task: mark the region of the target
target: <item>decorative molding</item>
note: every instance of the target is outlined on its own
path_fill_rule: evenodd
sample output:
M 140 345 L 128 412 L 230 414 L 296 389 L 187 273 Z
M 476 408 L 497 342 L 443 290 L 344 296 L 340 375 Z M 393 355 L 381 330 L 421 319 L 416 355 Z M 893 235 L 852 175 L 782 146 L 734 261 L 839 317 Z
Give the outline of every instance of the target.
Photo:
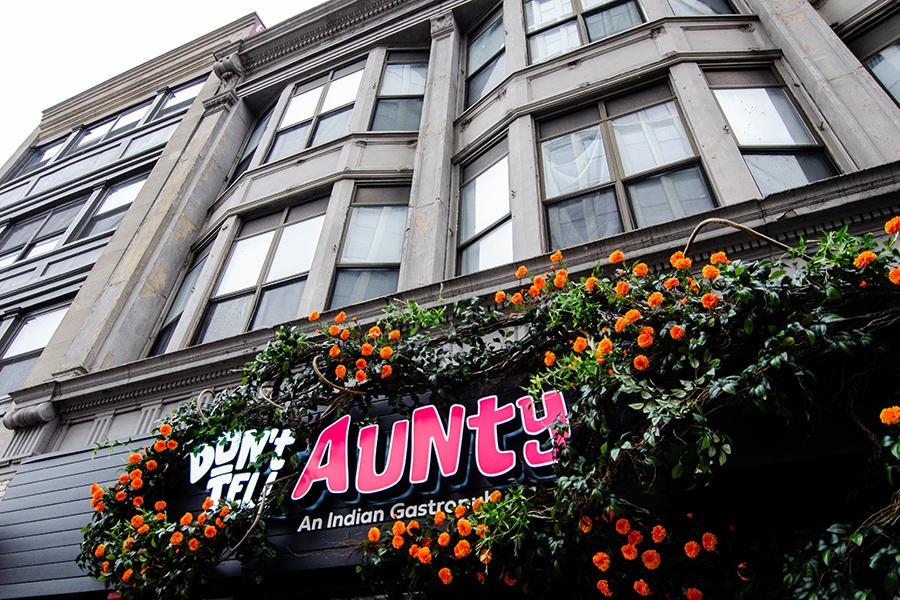
M 205 111 L 205 116 L 218 112 L 228 110 L 235 104 L 238 102 L 239 98 L 233 89 L 227 89 L 226 91 L 222 92 L 203 102 L 203 104 Z
M 3 418 L 3 424 L 7 429 L 14 430 L 26 428 L 31 426 L 51 422 L 57 415 L 57 414 L 52 402 L 47 401 L 21 408 L 13 408 L 6 413 Z
M 455 28 L 455 20 L 452 12 L 448 11 L 430 19 L 430 30 L 432 38 L 440 38 L 451 34 Z

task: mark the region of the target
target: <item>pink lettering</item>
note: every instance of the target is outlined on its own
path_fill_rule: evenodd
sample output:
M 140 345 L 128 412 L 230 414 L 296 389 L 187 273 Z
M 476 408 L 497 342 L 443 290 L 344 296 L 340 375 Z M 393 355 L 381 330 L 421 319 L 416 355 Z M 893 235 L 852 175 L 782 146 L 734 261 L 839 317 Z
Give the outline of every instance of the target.
M 407 454 L 407 437 L 410 421 L 402 420 L 394 423 L 389 443 L 389 448 L 384 471 L 379 474 L 376 470 L 376 460 L 379 426 L 374 424 L 360 429 L 358 439 L 359 459 L 356 478 L 356 489 L 361 493 L 373 493 L 386 490 L 399 483 L 405 470 Z
M 496 396 L 489 396 L 478 400 L 478 413 L 467 418 L 467 424 L 469 428 L 475 431 L 475 447 L 476 461 L 479 471 L 487 477 L 493 477 L 501 475 L 509 471 L 515 466 L 516 456 L 514 451 L 500 450 L 497 426 L 513 419 L 516 411 L 511 403 L 498 409 Z
M 315 482 L 324 480 L 329 491 L 336 494 L 345 493 L 349 488 L 348 443 L 349 428 L 351 417 L 347 414 L 321 432 L 292 494 L 292 500 L 299 500 L 307 494 Z
M 549 430 L 558 419 L 562 423 L 567 423 L 567 411 L 565 402 L 561 393 L 556 391 L 542 393 L 543 417 L 537 418 L 537 409 L 535 401 L 529 396 L 521 397 L 516 403 L 520 409 L 523 428 L 527 434 L 534 436 Z M 540 450 L 540 442 L 531 439 L 523 444 L 523 453 L 526 463 L 533 468 L 552 465 L 556 460 L 556 446 L 564 447 L 568 432 L 554 429 L 552 433 L 555 447 L 545 451 Z
M 410 482 L 416 484 L 425 482 L 430 478 L 431 451 L 433 447 L 441 475 L 447 477 L 454 475 L 459 470 L 463 429 L 465 418 L 465 408 L 460 405 L 453 405 L 450 409 L 448 426 L 445 434 L 436 406 L 422 406 L 412 412 L 412 454 Z

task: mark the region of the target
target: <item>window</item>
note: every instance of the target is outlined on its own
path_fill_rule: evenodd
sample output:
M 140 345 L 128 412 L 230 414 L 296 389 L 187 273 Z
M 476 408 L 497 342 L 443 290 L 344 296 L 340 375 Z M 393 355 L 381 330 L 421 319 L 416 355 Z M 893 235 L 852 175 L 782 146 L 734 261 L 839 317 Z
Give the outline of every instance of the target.
M 193 292 L 207 258 L 208 246 L 204 252 L 200 252 L 194 260 L 193 264 L 185 276 L 166 314 L 159 332 L 148 356 L 156 356 L 166 352 L 173 335 L 190 297 Z
M 27 160 L 19 169 L 15 176 L 23 175 L 38 169 L 48 164 L 56 158 L 61 152 L 68 141 L 67 137 L 32 150 Z
M 420 124 L 428 65 L 427 55 L 415 53 L 390 53 L 381 78 L 371 129 L 373 131 L 417 131 Z
M 641 24 L 644 20 L 636 0 L 529 0 L 524 4 L 529 54 L 532 64 L 564 53 L 586 43 L 594 42 Z
M 335 308 L 349 305 L 396 292 L 398 284 L 401 256 L 406 228 L 410 187 L 361 187 L 356 190 L 336 271 L 330 307 Z
M 471 41 L 468 46 L 466 107 L 471 106 L 493 89 L 506 77 L 507 73 L 505 60 L 505 45 L 502 12 L 498 11 L 470 36 Z
M 708 71 L 706 75 L 744 157 L 746 163 L 763 196 L 823 179 L 834 174 L 834 169 L 788 96 L 783 87 L 775 87 L 778 83 L 773 73 L 765 70 L 731 72 L 725 71 Z
M 119 114 L 118 116 L 87 128 L 79 135 L 76 142 L 68 149 L 67 154 L 72 154 L 98 144 L 102 141 L 135 129 L 144 118 L 149 110 L 151 103 L 147 102 L 139 106 L 129 109 Z
M 245 222 L 232 248 L 201 323 L 194 343 L 205 343 L 236 335 L 244 331 L 270 327 L 295 319 L 324 219 L 325 199 L 286 209 L 280 212 Z
M 82 198 L 78 200 L 40 215 L 12 225 L 0 237 L 0 268 L 8 266 L 18 261 L 38 256 L 49 252 L 62 244 L 65 233 L 81 210 L 88 198 Z
M 158 119 L 189 108 L 205 83 L 207 78 L 203 78 L 186 84 L 170 92 L 163 101 L 160 107 L 156 112 L 153 119 Z
M 327 77 L 305 85 L 299 86 L 290 100 L 280 122 L 266 162 L 272 162 L 297 153 L 306 148 L 330 141 L 348 133 L 352 113 L 363 73 L 363 65 L 355 65 L 332 73 Z
M 613 235 L 627 228 L 650 226 L 712 209 L 715 205 L 684 124 L 667 84 L 660 84 L 644 90 L 604 101 L 598 104 L 540 124 L 542 180 L 551 247 L 560 248 L 584 243 Z
M 875 76 L 899 104 L 900 102 L 900 40 L 892 45 L 887 47 L 865 61 L 866 66 L 870 69 Z
M 149 174 L 144 174 L 136 178 L 117 185 L 111 188 L 78 235 L 78 240 L 114 230 L 121 221 L 130 206 L 140 191 Z
M 511 262 L 513 258 L 511 210 L 510 206 L 507 144 L 505 140 L 464 168 L 461 192 L 459 231 L 459 270 L 461 274 L 471 273 Z
M 671 8 L 676 16 L 703 16 L 725 14 L 734 14 L 734 11 L 726 0 L 668 0 Z
M 252 161 L 254 154 L 257 149 L 272 115 L 271 109 L 259 122 L 251 134 L 241 155 L 238 163 L 232 176 L 231 181 L 238 179 L 249 167 Z
M 60 323 L 68 307 L 65 306 L 25 317 L 0 356 L 0 395 L 5 395 L 20 388 L 26 379 L 41 353 Z

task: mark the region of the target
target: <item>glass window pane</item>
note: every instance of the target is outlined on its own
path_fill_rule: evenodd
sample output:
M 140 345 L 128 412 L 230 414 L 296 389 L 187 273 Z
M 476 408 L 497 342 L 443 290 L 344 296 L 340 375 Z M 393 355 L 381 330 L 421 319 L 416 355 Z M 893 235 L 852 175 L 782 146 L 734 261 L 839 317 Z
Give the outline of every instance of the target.
M 469 44 L 468 51 L 468 56 L 467 71 L 470 75 L 476 71 L 492 59 L 504 46 L 504 34 L 502 18 L 491 24 L 488 28 Z
M 744 158 L 763 196 L 784 190 L 805 185 L 812 182 L 827 178 L 834 174 L 829 164 L 820 153 L 805 153 L 803 154 L 745 154 Z
M 43 348 L 47 345 L 64 316 L 68 306 L 27 318 L 3 354 L 3 358 L 8 358 Z
M 721 14 L 731 14 L 735 13 L 725 0 L 669 0 L 670 7 L 676 16 L 701 16 Z
M 495 223 L 510 212 L 509 193 L 508 158 L 505 157 L 462 187 L 462 201 L 460 219 L 460 241 L 464 242 L 491 225 Z
M 251 330 L 275 326 L 296 319 L 299 305 L 305 287 L 306 279 L 294 281 L 264 290 L 252 322 Z
M 20 248 L 30 240 L 32 239 L 44 222 L 43 216 L 30 221 L 16 225 L 9 229 L 3 240 L 0 244 L 0 252 L 16 248 Z
M 87 223 L 79 234 L 77 239 L 83 239 L 106 232 L 114 230 L 123 219 L 126 212 L 126 208 L 120 208 L 119 210 L 106 212 L 101 215 L 93 216 Z
M 504 54 L 501 54 L 496 58 L 474 77 L 468 83 L 467 102 L 467 106 L 471 106 L 488 92 L 497 86 L 506 76 L 506 66 Z
M 331 82 L 328 89 L 320 112 L 326 112 L 338 107 L 355 102 L 358 94 L 359 87 L 362 77 L 363 71 L 361 70 L 344 76 Z
M 586 17 L 585 22 L 591 42 L 596 41 L 626 30 L 641 24 L 643 20 L 636 2 L 632 1 L 602 10 Z
M 585 243 L 614 235 L 624 231 L 613 188 L 600 191 L 559 202 L 548 206 L 548 217 L 551 243 L 551 247 L 558 249 Z
M 316 217 L 284 227 L 267 276 L 266 283 L 304 272 L 309 271 L 324 221 L 324 215 Z
M 290 100 L 280 124 L 278 128 L 282 129 L 312 118 L 314 114 L 324 85 L 313 89 L 294 96 Z
M 814 144 L 815 141 L 798 113 L 782 88 L 750 88 L 746 89 L 714 89 L 715 95 L 739 144 L 749 146 Z
M 342 254 L 341 261 L 349 263 L 400 263 L 404 235 L 406 227 L 407 206 L 357 206 L 352 209 Z
M 32 369 L 39 356 L 31 356 L 33 357 L 24 358 L 6 363 L 0 366 L 0 395 L 6 395 L 13 391 L 20 389 Z
M 611 180 L 605 151 L 598 125 L 589 128 L 571 133 L 543 142 L 541 146 L 545 196 L 551 198 L 591 187 Z
M 185 108 L 190 105 L 206 81 L 202 80 L 176 91 L 169 96 L 165 101 L 160 111 L 160 115 L 169 114 L 181 109 Z
M 343 307 L 370 299 L 396 293 L 399 276 L 399 269 L 339 269 L 336 274 L 333 296 L 331 304 L 331 308 Z
M 74 151 L 88 146 L 97 142 L 110 131 L 113 125 L 114 121 L 109 121 L 105 123 L 97 125 L 84 131 L 77 143 L 72 149 Z
M 572 5 L 571 0 L 530 0 L 524 4 L 525 11 L 526 29 L 529 33 L 544 26 L 558 22 L 574 15 L 574 11 Z
M 254 299 L 254 293 L 240 296 L 217 302 L 210 302 L 201 324 L 196 343 L 203 343 L 215 341 L 236 335 L 244 331 L 245 324 Z
M 23 174 L 43 166 L 48 163 L 59 154 L 66 143 L 67 137 L 54 143 L 35 150 L 27 162 L 21 168 L 19 174 Z
M 253 131 L 241 156 L 242 160 L 247 157 L 251 156 L 255 151 L 259 144 L 272 115 L 270 113 L 258 123 L 256 127 Z
M 95 214 L 100 215 L 120 207 L 130 205 L 139 193 L 147 177 L 146 176 L 139 179 L 117 186 L 113 187 L 97 210 Z
M 372 128 L 373 131 L 418 131 L 420 123 L 423 104 L 423 100 L 418 98 L 390 99 L 381 98 L 377 102 Z
M 529 51 L 532 62 L 538 62 L 564 53 L 581 45 L 576 23 L 572 21 L 534 35 L 528 38 Z
M 896 101 L 900 102 L 900 40 L 865 61 L 867 65 Z
M 713 209 L 715 205 L 698 166 L 688 168 L 670 172 L 640 180 L 627 186 L 627 191 L 633 207 L 638 227 L 643 227 L 665 222 Z
M 310 145 L 315 146 L 332 140 L 340 137 L 348 133 L 350 120 L 353 108 L 352 106 L 320 118 L 316 126 L 312 141 Z
M 308 122 L 295 128 L 279 132 L 276 136 L 266 162 L 273 162 L 300 152 L 305 148 L 311 124 L 312 123 Z
M 82 208 L 86 199 L 82 200 L 67 206 L 55 210 L 48 220 L 43 225 L 39 233 L 40 236 L 66 231 Z
M 265 233 L 238 241 L 233 247 L 223 274 L 214 295 L 218 296 L 256 285 L 274 234 L 273 230 Z
M 511 262 L 513 258 L 512 249 L 512 224 L 509 220 L 504 223 L 480 239 L 463 249 L 461 256 L 460 274 L 471 273 Z
M 14 263 L 19 253 L 13 253 L 0 257 L 0 269 L 10 265 Z
M 427 63 L 418 63 L 416 64 L 388 64 L 383 75 L 379 94 L 383 96 L 398 95 L 424 95 L 427 72 Z
M 190 269 L 183 280 L 164 321 L 164 326 L 166 326 L 179 317 L 183 311 L 195 287 L 206 260 L 206 256 Z
M 146 114 L 150 107 L 150 103 L 134 108 L 120 115 L 114 124 L 113 131 L 117 133 L 121 133 L 133 129 Z
M 613 119 L 613 127 L 626 176 L 693 156 L 693 151 L 674 102 L 669 102 Z
M 45 254 L 55 249 L 59 244 L 61 240 L 61 236 L 57 236 L 55 237 L 41 241 L 32 246 L 23 258 L 23 260 L 31 258 Z

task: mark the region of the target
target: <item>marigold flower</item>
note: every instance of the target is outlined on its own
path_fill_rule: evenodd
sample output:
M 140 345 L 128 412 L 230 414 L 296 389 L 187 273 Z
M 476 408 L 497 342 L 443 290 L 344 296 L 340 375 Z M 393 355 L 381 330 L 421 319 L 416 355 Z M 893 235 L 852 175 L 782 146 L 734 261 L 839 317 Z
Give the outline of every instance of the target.
M 408 552 L 409 556 L 413 558 L 417 558 L 420 548 L 418 544 L 414 544 L 409 548 Z
M 317 320 L 321 317 L 318 311 L 314 311 L 309 315 L 308 320 L 312 322 Z
M 165 514 L 160 512 L 155 515 L 155 519 L 157 522 L 165 520 Z
M 401 334 L 399 330 L 395 329 L 391 330 L 388 336 L 390 340 L 396 340 L 400 338 Z
M 547 367 L 551 367 L 554 363 L 556 359 L 556 355 L 550 351 L 545 351 L 544 362 Z
M 337 325 L 331 325 L 328 330 L 329 335 L 333 336 L 337 336 L 341 333 L 341 328 Z
M 182 543 L 183 539 L 183 533 L 175 531 L 170 538 L 170 545 L 178 545 Z
M 109 561 L 103 561 L 102 566 L 102 573 L 106 573 L 110 571 L 110 565 Z
M 636 547 L 631 544 L 626 544 L 621 547 L 621 551 L 623 556 L 626 560 L 633 560 L 637 558 L 638 554 Z
M 628 324 L 628 321 L 626 317 L 620 317 L 616 322 L 614 326 L 615 332 L 621 333 L 625 329 Z
M 132 480 L 130 486 L 133 490 L 137 490 L 141 488 L 143 484 L 143 480 L 139 478 Z
M 900 267 L 894 267 L 889 273 L 889 279 L 893 285 L 900 285 Z
M 94 553 L 97 558 L 101 557 L 105 554 L 106 546 L 103 544 L 101 544 L 96 548 Z
M 616 521 L 615 526 L 617 532 L 623 535 L 627 535 L 631 530 L 631 525 L 629 521 L 625 518 L 621 518 Z
M 703 596 L 702 592 L 696 588 L 688 588 L 686 591 L 686 600 L 702 600 Z
M 460 504 L 455 508 L 454 513 L 456 517 L 458 519 L 462 517 L 466 514 L 467 510 L 466 506 L 462 504 Z
M 690 558 L 696 558 L 700 551 L 702 546 L 695 541 L 690 541 L 685 544 L 684 549 L 686 555 Z
M 648 584 L 641 579 L 634 583 L 634 590 L 639 594 L 643 596 L 648 596 L 652 595 L 652 591 Z
M 226 525 L 226 523 L 220 518 L 216 518 L 216 522 L 215 520 L 216 526 L 220 529 L 224 529 Z
M 434 515 L 434 524 L 439 527 L 443 524 L 446 519 L 446 515 L 444 511 L 438 510 Z
M 343 331 L 342 329 L 340 336 L 339 336 L 341 340 L 346 341 L 349 337 L 350 333 L 350 329 L 344 329 Z
M 189 538 L 188 546 L 191 551 L 197 551 L 200 547 L 200 541 L 195 538 L 191 538 L 190 540 Z
M 166 446 L 169 450 L 173 450 L 177 449 L 178 445 L 178 441 L 174 440 L 171 439 L 167 441 Z
M 373 543 L 379 542 L 381 535 L 380 528 L 376 527 L 371 527 L 368 532 L 368 540 Z
M 520 304 L 523 300 L 523 296 L 521 293 L 517 292 L 518 293 L 514 293 L 510 300 L 512 304 L 516 305 Z
M 634 529 L 628 533 L 628 540 L 631 545 L 638 546 L 643 540 L 643 535 L 637 530 Z
M 394 536 L 399 536 L 403 535 L 406 531 L 406 526 L 402 521 L 398 520 L 394 524 L 391 531 Z
M 540 291 L 536 286 L 532 285 L 528 290 L 528 294 L 533 297 L 535 298 L 539 296 L 540 292 Z
M 165 501 L 157 501 L 154 505 L 154 509 L 159 512 L 165 510 L 166 506 L 167 506 Z
M 346 320 L 347 316 L 345 312 L 341 310 L 335 317 L 335 322 L 338 323 L 342 323 Z
M 157 452 L 162 452 L 167 449 L 166 448 L 166 444 L 164 440 L 157 440 L 154 444 L 153 448 Z
M 637 341 L 638 345 L 642 348 L 647 348 L 653 345 L 654 340 L 653 336 L 643 333 L 638 336 Z
M 381 370 L 380 378 L 384 379 L 388 377 L 392 374 L 392 369 L 391 365 L 384 365 Z
M 885 223 L 885 232 L 890 235 L 900 232 L 900 216 L 896 216 L 891 219 Z
M 543 290 L 547 283 L 546 280 L 543 276 L 539 275 L 533 278 L 533 285 L 539 290 Z
M 476 535 L 481 538 L 485 538 L 486 534 L 490 532 L 489 526 L 485 524 L 478 524 L 475 528 Z
M 123 550 L 127 552 L 131 550 L 133 546 L 134 541 L 133 537 L 129 536 L 123 543 L 122 546 Z
M 669 261 L 672 266 L 675 267 L 678 261 L 685 258 L 684 252 L 678 251 L 671 255 Z
M 489 498 L 489 502 L 494 503 L 500 500 L 502 496 L 502 494 L 499 490 L 495 490 L 490 493 Z
M 360 383 L 365 382 L 367 378 L 366 373 L 362 370 L 357 370 L 354 377 L 355 377 L 356 381 Z
M 372 338 L 373 339 L 382 336 L 382 332 L 381 330 L 378 326 L 374 326 L 369 329 L 368 333 L 368 337 Z
M 601 571 L 604 572 L 608 570 L 610 566 L 610 557 L 607 553 L 603 552 L 598 552 L 593 556 L 592 561 L 595 566 Z
M 633 361 L 633 365 L 637 370 L 642 371 L 648 369 L 650 365 L 649 360 L 645 355 L 637 355 Z
M 702 272 L 703 277 L 711 280 L 715 279 L 721 275 L 719 269 L 712 265 L 707 265 L 703 267 Z
M 613 595 L 609 587 L 607 580 L 599 580 L 597 583 L 597 589 L 605 596 L 610 597 Z
M 501 290 L 496 292 L 495 295 L 494 300 L 495 298 L 495 303 L 500 304 L 502 304 L 506 298 L 506 292 Z
M 710 309 L 716 307 L 719 301 L 718 297 L 712 293 L 705 293 L 701 299 L 702 304 L 705 308 Z
M 701 539 L 702 545 L 704 549 L 711 552 L 716 550 L 717 543 L 717 539 L 716 535 L 708 532 L 703 534 Z
M 674 265 L 676 269 L 683 270 L 690 269 L 692 265 L 691 259 L 687 258 L 680 258 Z
M 567 277 L 560 273 L 555 276 L 553 282 L 555 287 L 560 288 L 564 287 L 567 281 Z
M 371 344 L 365 343 L 361 347 L 361 354 L 364 356 L 370 356 L 374 352 L 374 348 Z M 363 367 L 359 368 L 365 368 L 365 362 L 363 359 Z M 357 366 L 359 366 L 359 361 L 357 361 Z
M 135 496 L 132 502 L 135 507 L 141 507 L 144 503 L 144 498 L 140 496 Z
M 411 520 L 407 526 L 407 529 L 408 533 L 412 534 L 412 530 L 415 529 L 419 529 L 420 527 L 419 522 L 416 520 Z
M 492 559 L 492 554 L 490 550 L 483 550 L 479 556 L 479 559 L 481 563 L 486 565 L 490 563 Z
M 197 523 L 199 526 L 203 526 L 206 522 L 208 518 L 206 513 L 202 513 L 197 516 Z
M 556 251 L 550 255 L 550 260 L 555 263 L 560 262 L 562 259 L 562 255 L 561 251 Z
M 179 522 L 182 526 L 186 526 L 190 525 L 193 521 L 193 517 L 192 513 L 188 512 L 181 517 L 181 518 Z
M 155 469 L 159 466 L 158 465 L 157 461 L 151 459 L 145 464 L 146 469 L 150 471 L 157 470 Z
M 130 522 L 133 527 L 137 528 L 141 527 L 144 523 L 144 518 L 140 515 L 136 515 L 131 518 Z
M 140 469 L 136 469 L 132 471 L 129 474 L 130 479 L 134 480 L 135 479 L 141 479 L 143 474 L 141 470 Z
M 345 366 L 340 364 L 336 366 L 335 370 L 335 374 L 337 378 L 343 380 L 346 376 L 347 370 Z
M 432 559 L 431 551 L 429 547 L 422 547 L 419 551 L 417 557 L 421 564 L 429 564 Z
M 666 280 L 665 281 L 663 285 L 667 290 L 671 290 L 674 287 L 678 286 L 680 282 L 679 281 L 678 279 L 673 277 Z
M 471 551 L 471 544 L 466 540 L 460 540 L 454 547 L 454 556 L 458 559 L 464 558 L 464 557 L 469 555 Z
M 877 255 L 871 251 L 867 250 L 860 253 L 854 261 L 854 265 L 858 268 L 862 269 L 866 267 L 870 264 L 877 259 Z
M 404 538 L 400 535 L 395 535 L 392 540 L 392 546 L 396 549 L 400 549 L 404 544 Z
M 618 295 L 623 296 L 627 294 L 630 290 L 630 286 L 627 282 L 619 281 L 615 287 L 615 293 Z
M 470 535 L 472 531 L 472 526 L 470 522 L 466 519 L 460 519 L 457 523 L 457 529 L 460 535 L 465 536 L 463 537 Z
M 222 507 L 219 514 L 223 517 L 228 515 L 230 513 L 230 509 L 227 505 Z
M 651 537 L 654 543 L 659 543 L 663 541 L 666 537 L 667 533 L 666 529 L 662 525 L 657 525 L 652 528 L 651 533 Z
M 136 453 L 131 453 L 128 458 L 128 462 L 132 464 L 136 464 L 140 462 L 141 458 L 140 454 Z
M 126 583 L 129 581 L 133 574 L 133 569 L 128 569 L 123 573 L 122 577 L 122 581 Z
M 437 542 L 439 546 L 445 547 L 449 544 L 451 539 L 450 534 L 446 532 L 442 532 L 438 537 Z
M 654 550 L 647 550 L 642 554 L 641 558 L 644 565 L 647 569 L 654 570 L 658 568 L 661 562 L 660 556 L 658 552 Z
M 359 369 L 365 369 L 367 365 L 367 361 L 365 359 L 361 358 L 355 362 L 355 366 Z M 370 348 L 369 354 L 371 354 L 371 345 Z
M 211 498 L 212 497 L 207 496 L 201 506 L 204 511 L 210 509 L 214 504 L 214 503 Z
M 503 579 L 506 584 L 511 587 L 515 585 L 517 583 L 517 579 L 513 577 L 511 572 L 509 571 L 505 571 Z
M 450 568 L 444 567 L 438 571 L 438 577 L 440 578 L 444 585 L 448 585 L 452 582 L 453 578 Z
M 515 274 L 517 278 L 521 279 L 527 275 L 527 271 L 526 267 L 523 265 L 519 267 L 518 268 Z
M 149 531 L 150 528 L 148 524 L 144 524 L 138 528 L 137 531 L 138 534 L 143 534 Z
M 120 502 L 125 500 L 127 496 L 126 492 L 124 491 L 120 491 L 116 493 L 115 497 L 116 501 Z
M 209 525 L 204 528 L 204 536 L 208 538 L 214 538 L 218 531 L 215 526 Z
M 641 318 L 641 314 L 637 309 L 632 309 L 627 311 L 624 317 L 629 324 L 635 322 Z
M 647 275 L 649 271 L 648 266 L 644 263 L 638 263 L 633 269 L 633 273 L 639 277 L 643 277 Z
M 729 264 L 730 262 L 727 257 L 725 252 L 720 251 L 712 254 L 710 258 L 710 262 L 712 265 L 723 264 Z
M 582 532 L 586 534 L 592 530 L 593 526 L 593 521 L 590 516 L 584 515 L 580 520 L 579 526 Z
M 576 339 L 573 344 L 573 349 L 576 353 L 580 353 L 584 351 L 587 346 L 587 342 L 584 338 L 579 336 Z
M 129 479 L 130 479 L 128 474 L 126 473 L 122 473 L 118 478 L 119 483 L 125 484 L 128 483 Z M 92 490 L 92 495 L 97 493 L 95 492 L 97 491 Z
M 330 357 L 335 358 L 339 356 L 341 352 L 340 348 L 336 344 L 331 346 L 329 350 L 329 355 Z
M 880 413 L 880 418 L 881 422 L 887 425 L 895 425 L 900 423 L 900 406 L 894 406 L 883 409 Z
M 619 250 L 614 250 L 609 257 L 609 262 L 612 264 L 617 264 L 622 262 L 625 258 L 624 253 Z

